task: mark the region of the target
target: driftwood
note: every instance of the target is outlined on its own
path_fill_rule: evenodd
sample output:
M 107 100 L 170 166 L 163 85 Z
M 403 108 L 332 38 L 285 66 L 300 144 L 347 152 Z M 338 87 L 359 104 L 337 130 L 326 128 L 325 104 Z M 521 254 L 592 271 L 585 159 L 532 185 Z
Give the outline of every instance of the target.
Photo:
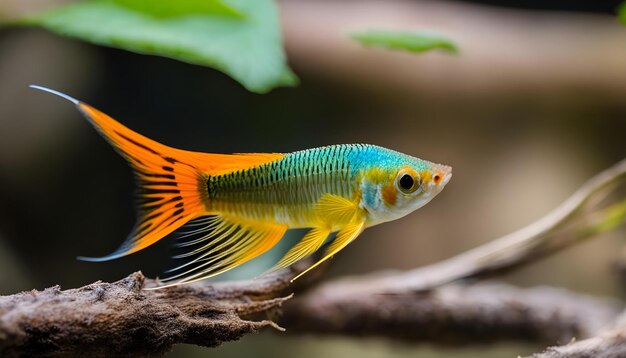
M 65 355 L 109 356 L 114 355 L 150 355 L 166 353 L 174 344 L 186 343 L 212 347 L 266 327 L 283 330 L 270 320 L 254 320 L 254 316 L 260 312 L 267 312 L 281 306 L 292 296 L 284 293 L 294 272 L 283 271 L 256 281 L 190 285 L 159 290 L 142 290 L 142 287 L 156 285 L 154 280 L 145 279 L 141 273 L 135 273 L 116 283 L 96 283 L 76 289 L 64 290 L 54 287 L 41 291 L 25 292 L 0 298 L 0 356 Z M 357 336 L 372 335 L 414 341 L 418 340 L 444 344 L 451 343 L 485 343 L 501 339 L 534 341 L 551 344 L 568 341 L 574 337 L 591 337 L 611 325 L 622 308 L 614 301 L 587 297 L 562 290 L 543 288 L 521 289 L 502 284 L 456 285 L 439 288 L 428 293 L 378 294 L 375 287 L 354 291 L 354 284 L 338 290 L 342 281 L 328 283 L 302 294 L 290 304 L 285 304 L 279 322 L 292 332 L 308 332 Z
M 368 284 L 366 280 L 360 278 L 357 282 L 347 279 L 339 280 L 322 285 L 289 303 L 282 310 L 284 315 L 279 322 L 291 332 L 356 336 L 377 336 L 401 340 L 413 343 L 422 342 L 446 345 L 476 344 L 507 340 L 518 340 L 548 344 L 565 343 L 573 338 L 592 337 L 613 325 L 621 310 L 621 305 L 612 300 L 594 298 L 559 289 L 544 287 L 524 289 L 501 283 L 486 283 L 471 285 L 457 284 L 440 287 L 428 292 L 413 292 L 409 290 L 400 294 L 383 294 L 382 288 Z M 401 277 L 395 274 L 386 278 Z
M 190 285 L 160 290 L 142 290 L 146 286 L 155 286 L 155 281 L 144 278 L 138 271 L 115 283 L 98 282 L 76 289 L 62 290 L 57 286 L 41 291 L 30 291 L 0 298 L 0 356 L 71 355 L 105 356 L 118 355 L 151 355 L 164 353 L 177 343 L 186 343 L 212 347 L 227 341 L 236 340 L 247 333 L 255 332 L 260 328 L 268 326 L 281 330 L 276 324 L 268 320 L 252 321 L 245 318 L 256 313 L 278 307 L 291 296 L 273 297 L 288 284 L 288 278 L 275 276 L 245 286 L 238 283 L 210 285 Z

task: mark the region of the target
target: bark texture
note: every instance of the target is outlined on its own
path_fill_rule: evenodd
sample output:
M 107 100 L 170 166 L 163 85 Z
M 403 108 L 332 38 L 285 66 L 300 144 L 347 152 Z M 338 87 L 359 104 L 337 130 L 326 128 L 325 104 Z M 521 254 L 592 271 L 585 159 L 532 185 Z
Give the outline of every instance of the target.
M 189 285 L 158 290 L 143 290 L 158 283 L 137 272 L 115 283 L 98 282 L 76 289 L 62 290 L 57 286 L 41 291 L 33 291 L 0 297 L 0 356 L 67 356 L 156 355 L 166 353 L 174 344 L 185 343 L 211 347 L 234 340 L 265 327 L 281 328 L 271 320 L 259 318 L 259 314 L 278 316 L 274 311 L 292 296 L 287 292 L 300 289 L 288 283 L 295 271 L 286 270 L 255 281 Z M 453 285 L 440 287 L 428 292 L 412 292 L 385 294 L 373 286 L 363 286 L 368 280 L 344 279 L 330 282 L 298 294 L 298 299 L 284 305 L 282 315 L 278 321 L 293 333 L 337 334 L 353 336 L 378 336 L 409 341 L 426 341 L 439 344 L 484 343 L 505 339 L 534 341 L 549 344 L 568 342 L 573 338 L 587 338 L 595 335 L 613 324 L 621 309 L 621 305 L 612 300 L 593 298 L 563 290 L 544 288 L 522 289 L 503 284 Z M 621 336 L 613 345 L 626 346 Z
M 592 358 L 596 357 L 611 358 L 617 358 L 626 357 L 626 331 L 622 330 L 616 330 L 600 336 L 587 339 L 580 341 L 573 341 L 566 345 L 560 346 L 550 347 L 543 352 L 532 355 L 531 358 L 541 358 L 586 357 Z
M 245 334 L 255 332 L 267 326 L 281 329 L 269 320 L 254 321 L 245 318 L 257 313 L 279 307 L 289 296 L 272 297 L 287 283 L 278 279 L 269 279 L 244 288 L 235 283 L 210 286 L 191 285 L 161 290 L 142 290 L 144 286 L 154 285 L 154 281 L 147 279 L 138 271 L 115 283 L 98 282 L 76 289 L 62 290 L 57 286 L 40 291 L 25 292 L 9 296 L 0 297 L 0 356 L 83 356 L 153 355 L 165 353 L 176 343 L 185 343 L 213 347 L 225 341 L 237 340 Z
M 279 322 L 291 332 L 299 332 L 353 336 L 377 336 L 403 340 L 411 343 L 422 342 L 446 345 L 477 344 L 508 340 L 518 340 L 536 342 L 551 345 L 567 342 L 574 338 L 591 337 L 612 326 L 621 309 L 621 305 L 612 300 L 595 298 L 555 288 L 543 287 L 524 289 L 501 283 L 488 283 L 472 285 L 455 284 L 420 293 L 408 291 L 401 294 L 385 294 L 373 286 L 364 287 L 349 280 L 343 280 L 322 285 L 302 296 L 295 299 L 283 308 L 284 316 Z M 365 285 L 366 281 L 358 281 Z

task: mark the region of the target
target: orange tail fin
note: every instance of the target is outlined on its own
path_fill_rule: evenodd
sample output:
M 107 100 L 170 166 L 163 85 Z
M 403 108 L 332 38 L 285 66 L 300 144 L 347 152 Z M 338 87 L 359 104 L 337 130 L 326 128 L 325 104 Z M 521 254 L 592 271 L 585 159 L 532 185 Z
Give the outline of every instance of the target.
M 138 221 L 126 241 L 114 252 L 101 258 L 79 258 L 88 261 L 104 261 L 127 255 L 147 247 L 158 241 L 189 221 L 202 215 L 207 211 L 208 195 L 206 191 L 206 176 L 193 158 L 193 153 L 189 153 L 162 145 L 132 131 L 96 109 L 84 103 L 78 103 L 78 108 L 127 161 L 133 167 L 139 188 L 137 201 Z
M 206 182 L 209 175 L 216 175 L 269 162 L 280 158 L 283 154 L 237 154 L 233 155 L 192 152 L 168 147 L 134 132 L 100 111 L 65 94 L 40 86 L 31 87 L 60 96 L 75 104 L 78 108 L 102 135 L 132 166 L 139 186 L 138 213 L 137 223 L 125 242 L 115 251 L 107 256 L 94 258 L 84 257 L 78 258 L 87 261 L 105 261 L 128 255 L 151 245 L 174 231 L 189 221 L 198 217 L 211 214 Z

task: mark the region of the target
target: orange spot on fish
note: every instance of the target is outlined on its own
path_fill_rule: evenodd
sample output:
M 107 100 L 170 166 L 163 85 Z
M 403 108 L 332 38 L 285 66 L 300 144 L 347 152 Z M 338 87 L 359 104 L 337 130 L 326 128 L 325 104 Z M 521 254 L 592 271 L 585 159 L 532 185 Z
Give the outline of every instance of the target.
M 397 191 L 395 186 L 393 183 L 383 187 L 382 192 L 382 197 L 384 201 L 388 206 L 392 206 L 395 205 L 397 198 Z

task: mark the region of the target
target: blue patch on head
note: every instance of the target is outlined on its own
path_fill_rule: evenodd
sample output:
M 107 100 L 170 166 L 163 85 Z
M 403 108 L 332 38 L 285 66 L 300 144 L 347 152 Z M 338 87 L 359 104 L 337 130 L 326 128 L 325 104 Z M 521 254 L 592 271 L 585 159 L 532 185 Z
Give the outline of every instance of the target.
M 405 154 L 385 148 L 373 145 L 358 145 L 358 149 L 351 152 L 349 160 L 352 166 L 356 171 L 363 170 L 375 167 L 382 169 L 398 170 L 408 165 L 418 172 L 428 169 L 430 163 L 414 157 L 409 156 Z

